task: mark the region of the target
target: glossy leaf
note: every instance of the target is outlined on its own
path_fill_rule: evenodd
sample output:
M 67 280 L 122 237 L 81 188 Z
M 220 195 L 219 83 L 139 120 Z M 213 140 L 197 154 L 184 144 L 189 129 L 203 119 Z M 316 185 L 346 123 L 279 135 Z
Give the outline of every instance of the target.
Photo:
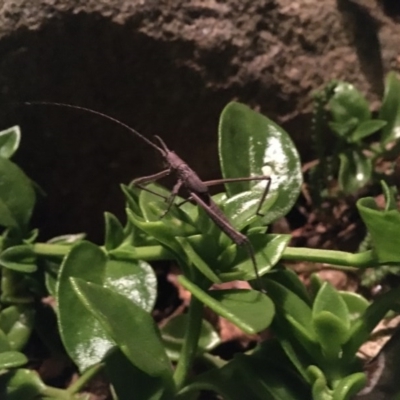
M 128 359 L 137 367 L 150 376 L 161 377 L 166 385 L 172 388 L 172 369 L 160 338 L 159 332 L 150 314 L 121 295 L 107 288 L 75 278 L 71 278 L 71 282 L 82 303 L 88 310 L 101 324 L 110 337 L 112 337 L 115 342 Z
M 21 229 L 25 229 L 30 219 L 35 202 L 35 193 L 31 181 L 23 172 L 20 168 L 6 158 L 0 157 L 0 172 L 1 180 L 0 203 L 0 225 L 6 227 L 18 227 Z
M 157 280 L 154 272 L 150 265 L 144 261 L 127 262 L 127 261 L 108 260 L 106 266 L 103 284 L 107 287 L 126 297 L 146 311 L 151 312 L 154 306 L 157 294 Z
M 219 151 L 221 168 L 224 178 L 233 178 L 268 175 L 272 178 L 268 198 L 276 198 L 263 219 L 265 225 L 283 216 L 291 209 L 299 194 L 302 178 L 299 156 L 293 143 L 285 131 L 267 118 L 240 103 L 230 102 L 221 113 L 219 128 Z M 260 199 L 266 185 L 265 181 L 249 181 L 245 182 L 225 184 L 229 197 L 242 192 L 251 191 L 251 195 L 247 195 L 247 202 L 252 196 L 255 209 L 256 201 Z
M 163 394 L 164 386 L 162 379 L 148 375 L 133 365 L 123 353 L 119 349 L 115 349 L 105 358 L 106 372 L 116 394 L 118 399 L 123 400 L 135 399 L 138 400 L 159 400 Z
M 156 293 L 156 281 L 154 273 L 148 264 L 144 262 L 133 262 L 109 260 L 104 252 L 93 244 L 84 241 L 75 245 L 65 259 L 60 271 L 57 294 L 59 313 L 59 325 L 62 339 L 69 354 L 81 370 L 99 362 L 106 353 L 114 344 L 95 317 L 84 306 L 77 296 L 71 285 L 69 278 L 76 277 L 105 286 L 122 294 L 133 304 L 140 306 L 147 310 L 151 310 L 154 304 Z M 76 311 L 71 313 L 71 309 Z
M 3 309 L 0 313 L 0 328 L 7 336 L 8 341 L 12 350 L 21 350 L 28 340 L 32 332 L 34 325 L 34 319 L 35 311 L 32 306 L 20 305 L 13 305 Z
M 371 178 L 372 168 L 371 160 L 368 158 L 361 152 L 357 150 L 353 150 L 340 153 L 339 155 L 340 161 L 339 178 L 339 184 L 342 190 L 347 194 L 353 193 L 367 184 Z
M 370 119 L 370 114 L 368 102 L 360 92 L 351 84 L 344 82 L 338 82 L 334 90 L 334 94 L 329 103 L 330 110 L 335 121 L 342 123 L 349 121 L 353 118 L 357 118 L 359 122 L 362 122 Z
M 33 245 L 19 245 L 8 248 L 0 254 L 0 265 L 9 269 L 20 272 L 31 273 L 37 270 L 36 260 L 36 256 L 33 250 Z
M 378 131 L 386 125 L 387 123 L 386 121 L 374 119 L 364 121 L 360 123 L 357 127 L 354 132 L 353 131 L 350 138 L 352 142 L 357 142 L 363 139 L 364 138 L 369 136 Z
M 107 260 L 106 254 L 95 245 L 85 241 L 75 245 L 64 260 L 60 270 L 56 291 L 57 295 L 59 326 L 60 334 L 67 352 L 77 365 L 81 371 L 99 362 L 110 348 L 114 347 L 114 342 L 109 338 L 100 323 L 91 314 L 76 295 L 71 285 L 70 278 L 76 277 L 100 284 L 102 284 L 106 266 Z
M 8 351 L 6 352 L 1 352 L 0 355 L 0 370 L 5 369 L 17 368 L 26 364 L 28 361 L 27 357 L 22 353 L 15 351 Z
M 21 136 L 21 132 L 19 126 L 14 126 L 0 132 L 0 157 L 7 158 L 11 158 L 12 156 L 18 148 L 20 143 Z
M 378 210 L 377 206 L 373 198 L 361 198 L 357 203 L 357 207 L 363 221 L 367 227 L 368 231 L 371 236 L 374 251 L 378 259 L 381 264 L 389 262 L 400 262 L 400 254 L 399 250 L 400 246 L 400 237 L 398 234 L 400 227 L 400 212 L 396 210 L 392 210 L 386 211 L 382 210 Z
M 187 279 L 181 274 L 178 279 L 182 286 L 188 290 L 199 300 L 219 315 L 229 320 L 245 332 L 252 334 L 259 332 L 266 328 L 271 323 L 275 310 L 274 306 L 270 299 L 265 295 L 259 292 L 252 290 L 214 290 L 206 292 L 196 285 Z
M 181 314 L 169 320 L 161 329 L 161 333 L 165 348 L 168 355 L 171 360 L 176 361 L 179 359 L 182 346 L 186 331 L 188 315 L 186 314 Z M 210 323 L 205 320 L 202 321 L 200 336 L 197 349 L 198 354 L 210 351 L 221 343 L 219 336 Z
M 387 121 L 387 125 L 383 129 L 381 139 L 384 144 L 386 144 L 391 141 L 400 137 L 400 81 L 395 72 L 390 72 L 387 76 L 385 82 L 385 91 L 379 115 L 379 119 Z
M 124 233 L 122 225 L 119 221 L 112 213 L 107 212 L 103 215 L 105 215 L 105 249 L 108 251 L 112 250 L 116 248 L 123 242 L 124 238 Z

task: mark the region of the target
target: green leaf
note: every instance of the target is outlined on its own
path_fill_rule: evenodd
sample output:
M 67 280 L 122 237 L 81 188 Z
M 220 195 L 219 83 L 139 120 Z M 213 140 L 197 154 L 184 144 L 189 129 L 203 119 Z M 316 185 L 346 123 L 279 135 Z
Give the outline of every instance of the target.
M 335 315 L 328 311 L 321 311 L 313 317 L 313 326 L 317 335 L 318 341 L 321 345 L 326 361 L 338 359 L 340 356 L 342 343 L 345 343 L 349 336 L 349 327 Z
M 159 377 L 163 378 L 165 384 L 172 388 L 172 369 L 160 338 L 159 332 L 150 314 L 121 295 L 107 288 L 75 278 L 71 278 L 71 282 L 82 303 L 93 316 L 97 319 L 108 334 L 115 342 L 128 359 L 137 367 L 150 376 Z
M 357 127 L 354 132 L 353 131 L 350 138 L 352 142 L 357 142 L 366 137 L 367 137 L 383 128 L 387 123 L 386 121 L 376 119 L 372 119 L 370 120 L 364 121 L 360 123 Z
M 12 350 L 7 337 L 5 333 L 0 329 L 0 352 L 3 352 Z
M 309 376 L 312 383 L 312 400 L 332 400 L 332 391 L 328 387 L 326 378 L 322 371 L 315 365 L 311 365 L 307 370 Z
M 0 225 L 6 227 L 18 227 L 22 230 L 26 229 L 27 226 L 30 219 L 35 202 L 35 192 L 33 188 L 31 180 L 24 174 L 22 170 L 8 159 L 0 157 L 0 183 L 1 187 L 0 194 Z
M 295 147 L 289 136 L 284 130 L 267 118 L 240 103 L 232 102 L 226 106 L 221 115 L 219 126 L 219 151 L 222 173 L 224 178 L 254 177 L 268 174 L 271 178 L 271 186 L 267 197 L 276 199 L 269 209 L 267 215 L 263 218 L 265 225 L 285 215 L 293 206 L 298 196 L 302 182 L 302 177 L 299 156 Z M 242 192 L 251 191 L 251 195 L 246 195 L 248 203 L 253 196 L 254 210 L 263 193 L 266 185 L 266 181 L 248 181 L 244 182 L 225 184 L 229 197 Z
M 387 124 L 382 131 L 381 141 L 385 144 L 400 137 L 400 81 L 395 72 L 391 72 L 386 76 L 385 87 L 385 91 L 382 104 L 379 115 L 379 119 L 387 121 Z
M 339 178 L 339 184 L 342 190 L 347 194 L 353 193 L 367 184 L 371 178 L 372 168 L 371 160 L 364 155 L 361 151 L 355 150 L 351 150 L 339 154 L 340 161 Z
M 234 359 L 221 368 L 215 368 L 197 376 L 180 394 L 191 392 L 197 392 L 201 390 L 212 390 L 220 394 L 224 399 L 231 400 L 309 400 L 311 396 L 310 392 L 304 381 L 300 379 L 298 375 L 293 372 L 292 366 L 277 341 L 272 339 L 265 342 L 255 350 L 251 356 L 239 354 L 234 357 Z
M 192 264 L 206 277 L 213 283 L 220 283 L 222 282 L 218 275 L 214 272 L 212 268 L 210 268 L 203 258 L 197 253 L 196 249 L 192 245 L 196 238 L 202 241 L 203 237 L 202 235 L 195 235 L 187 238 L 181 237 L 177 237 L 176 239 L 180 244 L 187 257 L 191 264 Z M 205 247 L 202 248 L 205 249 Z
M 81 370 L 99 362 L 109 349 L 115 345 L 96 318 L 90 313 L 77 296 L 70 283 L 70 278 L 75 277 L 104 286 L 119 292 L 132 304 L 151 310 L 154 304 L 156 292 L 156 280 L 153 272 L 146 262 L 118 261 L 108 260 L 106 255 L 99 247 L 83 240 L 75 245 L 65 259 L 60 270 L 57 289 L 57 295 L 59 314 L 59 328 L 63 342 L 70 356 Z
M 398 307 L 400 303 L 400 289 L 396 288 L 391 290 L 373 301 L 357 321 L 355 321 L 351 328 L 348 342 L 344 345 L 344 353 L 347 357 L 352 358 L 358 350 L 361 345 L 367 340 L 370 334 L 377 324 L 381 321 L 388 311 L 397 306 Z
M 352 118 L 347 121 L 343 122 L 328 122 L 328 125 L 334 133 L 336 133 L 338 137 L 350 142 L 351 133 L 355 130 L 359 123 L 358 119 L 356 118 Z
M 36 256 L 33 250 L 33 245 L 18 245 L 8 248 L 0 254 L 0 265 L 9 269 L 16 271 L 28 273 L 34 273 L 37 269 L 36 261 Z
M 350 325 L 349 312 L 347 308 L 346 304 L 338 292 L 333 287 L 330 283 L 324 282 L 316 297 L 314 301 L 312 313 L 314 318 L 320 313 L 326 311 L 332 314 L 338 318 L 344 325 L 347 329 Z
M 188 317 L 187 314 L 181 314 L 169 320 L 161 329 L 161 333 L 165 348 L 170 359 L 176 361 L 179 359 L 186 331 Z M 197 350 L 198 355 L 199 354 L 210 351 L 221 343 L 219 336 L 210 323 L 203 319 Z
M 177 280 L 198 299 L 215 312 L 233 323 L 245 332 L 252 334 L 259 332 L 268 327 L 272 320 L 275 310 L 272 302 L 267 296 L 259 292 L 252 290 L 213 290 L 206 292 L 183 276 L 184 275 L 180 275 Z
M 354 373 L 343 378 L 338 382 L 336 383 L 335 388 L 333 392 L 332 400 L 348 400 L 353 399 L 356 394 L 366 385 L 367 381 L 366 374 L 362 373 Z
M 156 300 L 157 292 L 157 280 L 154 272 L 150 265 L 144 261 L 140 260 L 133 262 L 131 262 L 116 260 L 107 261 L 103 284 L 107 287 L 123 295 L 134 303 L 138 305 L 144 310 L 148 312 L 152 311 Z
M 19 126 L 14 126 L 0 132 L 0 157 L 7 158 L 11 158 L 12 156 L 18 148 L 20 143 L 21 135 Z
M 248 236 L 253 248 L 257 269 L 260 277 L 270 271 L 273 267 L 280 259 L 291 238 L 290 235 L 276 234 L 253 234 Z M 238 246 L 235 244 L 229 247 L 223 252 L 219 258 L 222 265 L 225 264 L 225 258 L 230 258 L 228 253 L 233 250 L 232 247 L 235 247 L 236 256 L 231 263 L 229 270 L 224 268 L 223 272 L 219 274 L 220 278 L 224 281 L 234 280 L 232 279 L 249 280 L 256 279 L 253 263 L 246 248 L 243 246 Z
M 399 250 L 400 246 L 400 237 L 398 234 L 400 227 L 400 213 L 396 210 L 391 210 L 387 211 L 383 210 L 378 210 L 374 199 L 370 197 L 359 199 L 356 204 L 362 219 L 366 226 L 371 237 L 374 251 L 380 263 L 396 263 L 400 262 L 400 254 Z
M 91 314 L 76 295 L 72 287 L 69 279 L 72 277 L 78 277 L 95 283 L 102 284 L 106 266 L 107 260 L 106 254 L 95 245 L 85 241 L 75 244 L 63 262 L 59 273 L 58 284 L 56 288 L 58 311 L 58 319 L 60 334 L 67 352 L 77 365 L 81 371 L 85 370 L 92 365 L 98 363 L 106 353 L 115 344 L 109 338 L 98 321 Z
M 159 400 L 163 394 L 164 386 L 162 379 L 148 375 L 133 365 L 119 349 L 115 349 L 107 355 L 105 360 L 106 368 L 106 372 L 116 394 L 118 399 L 123 400 L 135 399 L 138 400 Z
M 349 121 L 353 118 L 357 118 L 360 123 L 364 121 L 369 120 L 371 115 L 369 110 L 369 106 L 367 101 L 361 93 L 351 84 L 344 82 L 338 82 L 334 90 L 334 94 L 329 103 L 330 110 L 335 121 L 335 122 L 344 123 Z
M 357 293 L 344 291 L 340 291 L 339 293 L 341 297 L 346 304 L 348 311 L 348 316 L 351 323 L 357 321 L 359 317 L 363 314 L 369 305 L 369 303 L 364 297 Z
M 0 398 L 7 400 L 34 400 L 40 397 L 41 393 L 45 391 L 46 387 L 36 372 L 26 369 L 19 369 L 0 376 Z
M 269 280 L 273 280 L 283 286 L 288 290 L 289 290 L 299 297 L 302 301 L 311 306 L 310 297 L 305 286 L 301 281 L 298 276 L 293 270 L 289 269 L 275 269 L 268 274 L 266 278 Z
M 124 238 L 124 233 L 123 228 L 120 222 L 112 213 L 107 212 L 104 214 L 105 218 L 105 249 L 108 251 L 112 250 L 116 248 L 123 242 Z
M 0 353 L 0 370 L 5 369 L 17 368 L 27 363 L 28 361 L 27 357 L 23 354 L 19 352 L 15 351 L 6 351 L 8 352 L 4 352 Z
M 27 342 L 33 330 L 35 311 L 32 306 L 22 305 L 14 305 L 3 309 L 0 313 L 0 328 L 7 336 L 8 341 L 12 350 L 21 350 Z

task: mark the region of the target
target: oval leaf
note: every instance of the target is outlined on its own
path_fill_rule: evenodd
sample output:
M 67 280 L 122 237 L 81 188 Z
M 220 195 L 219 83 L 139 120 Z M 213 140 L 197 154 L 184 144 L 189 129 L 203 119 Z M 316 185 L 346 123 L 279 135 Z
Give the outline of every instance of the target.
M 0 353 L 0 370 L 3 369 L 17 368 L 21 366 L 22 366 L 28 362 L 28 360 L 25 355 L 19 352 L 15 351 L 6 351 L 8 352 L 4 352 Z
M 105 253 L 95 245 L 85 241 L 76 244 L 71 250 L 65 259 L 61 266 L 56 290 L 58 309 L 58 321 L 61 338 L 68 353 L 77 365 L 81 371 L 100 361 L 109 349 L 113 347 L 114 343 L 109 338 L 100 324 L 87 309 L 76 295 L 71 285 L 70 277 L 79 277 L 85 280 L 102 284 L 106 266 L 107 258 Z
M 298 196 L 302 182 L 301 166 L 298 153 L 293 143 L 288 135 L 284 130 L 267 118 L 240 103 L 230 102 L 221 113 L 219 128 L 219 153 L 222 172 L 224 178 L 230 178 L 253 177 L 267 175 L 271 177 L 271 182 L 268 197 L 276 198 L 264 219 L 265 225 L 285 215 L 292 207 Z M 229 197 L 242 192 L 251 191 L 250 197 L 259 201 L 266 187 L 267 181 L 247 181 L 243 182 L 225 184 Z
M 339 158 L 340 158 L 339 179 L 339 184 L 342 190 L 347 194 L 353 193 L 367 184 L 370 179 L 371 179 L 372 169 L 371 159 L 367 158 L 362 152 L 355 150 L 340 153 Z
M 214 290 L 206 292 L 196 285 L 191 282 L 181 274 L 178 279 L 182 286 L 191 292 L 195 297 L 221 316 L 229 320 L 245 332 L 252 334 L 259 332 L 267 327 L 271 323 L 275 310 L 273 303 L 267 296 L 259 292 L 252 290 L 224 290 L 220 291 Z
M 0 157 L 0 182 L 1 186 L 0 197 L 0 225 L 6 227 L 18 227 L 22 230 L 26 228 L 30 219 L 35 202 L 35 192 L 33 188 L 31 180 L 27 177 L 19 167 L 6 158 Z
M 172 386 L 172 369 L 160 338 L 159 332 L 150 314 L 138 306 L 131 302 L 125 297 L 111 290 L 92 283 L 85 282 L 80 279 L 72 278 L 71 282 L 77 295 L 90 313 L 96 318 L 125 355 L 134 365 L 149 375 L 162 377 L 168 386 Z

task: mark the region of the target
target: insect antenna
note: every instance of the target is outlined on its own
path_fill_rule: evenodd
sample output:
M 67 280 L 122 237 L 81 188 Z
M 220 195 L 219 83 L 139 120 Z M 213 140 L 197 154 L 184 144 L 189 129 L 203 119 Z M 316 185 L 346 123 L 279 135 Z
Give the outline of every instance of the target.
M 24 102 L 24 104 L 29 106 L 34 105 L 39 105 L 54 106 L 74 109 L 83 111 L 94 114 L 109 120 L 123 127 L 128 130 L 132 133 L 140 138 L 148 144 L 154 148 L 164 156 L 165 156 L 165 151 L 147 138 L 139 132 L 133 128 L 117 119 L 108 115 L 92 109 L 80 106 L 73 105 L 64 103 L 53 102 L 37 101 L 33 101 L 31 102 Z

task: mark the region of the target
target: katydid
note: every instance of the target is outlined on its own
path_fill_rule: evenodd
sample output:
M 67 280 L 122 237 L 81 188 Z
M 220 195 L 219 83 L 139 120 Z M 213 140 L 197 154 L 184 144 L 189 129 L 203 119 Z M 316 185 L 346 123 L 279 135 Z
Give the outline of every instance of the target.
M 260 211 L 269 190 L 271 182 L 271 178 L 267 175 L 222 179 L 207 181 L 202 181 L 194 170 L 173 151 L 169 150 L 165 143 L 158 135 L 154 137 L 159 143 L 159 145 L 153 142 L 136 130 L 124 123 L 112 117 L 97 111 L 84 107 L 61 103 L 45 102 L 27 102 L 26 105 L 50 105 L 75 109 L 85 111 L 102 117 L 112 121 L 128 130 L 159 152 L 163 158 L 167 168 L 164 170 L 152 175 L 135 179 L 132 182 L 133 185 L 165 199 L 167 206 L 165 211 L 161 217 L 168 213 L 178 193 L 181 188 L 185 189 L 188 195 L 185 201 L 192 201 L 204 210 L 211 219 L 236 245 L 245 247 L 251 259 L 253 265 L 255 276 L 259 284 L 259 288 L 263 291 L 262 282 L 257 268 L 254 250 L 247 236 L 235 229 L 222 211 L 213 200 L 209 192 L 208 187 L 225 183 L 229 183 L 247 181 L 258 181 L 265 180 L 267 183 L 257 207 L 256 214 L 263 217 Z M 147 188 L 145 185 L 149 183 L 154 182 L 169 175 L 175 175 L 176 182 L 169 197 L 166 197 Z

